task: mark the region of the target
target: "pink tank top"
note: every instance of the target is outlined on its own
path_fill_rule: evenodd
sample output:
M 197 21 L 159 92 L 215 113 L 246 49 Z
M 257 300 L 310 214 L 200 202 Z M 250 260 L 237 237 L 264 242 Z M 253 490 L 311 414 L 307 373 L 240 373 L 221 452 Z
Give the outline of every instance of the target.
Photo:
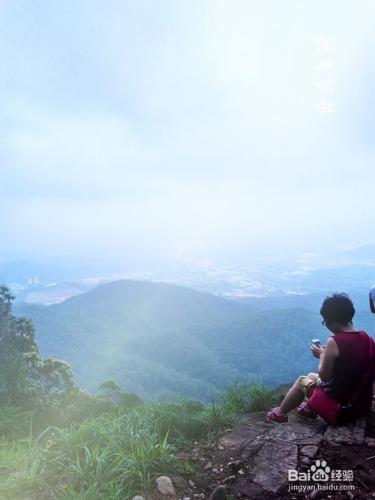
M 332 336 L 337 345 L 339 353 L 339 357 L 335 360 L 331 382 L 328 392 L 334 398 L 344 405 L 348 403 L 353 396 L 357 391 L 365 376 L 369 368 L 370 364 L 374 362 L 369 355 L 369 340 L 374 343 L 374 340 L 364 331 L 358 332 L 344 332 L 336 334 Z M 370 407 L 372 398 L 372 381 L 370 381 L 359 396 L 355 406 L 361 411 Z

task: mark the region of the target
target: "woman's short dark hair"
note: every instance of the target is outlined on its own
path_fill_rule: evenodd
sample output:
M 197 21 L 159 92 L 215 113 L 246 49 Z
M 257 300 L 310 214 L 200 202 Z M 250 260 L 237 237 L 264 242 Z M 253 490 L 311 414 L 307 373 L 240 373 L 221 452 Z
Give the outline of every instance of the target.
M 347 294 L 343 293 L 336 293 L 331 296 L 326 297 L 321 307 L 320 312 L 325 322 L 330 322 L 335 321 L 343 325 L 346 325 L 351 322 L 353 317 L 355 313 L 355 309 L 353 304 L 351 300 Z

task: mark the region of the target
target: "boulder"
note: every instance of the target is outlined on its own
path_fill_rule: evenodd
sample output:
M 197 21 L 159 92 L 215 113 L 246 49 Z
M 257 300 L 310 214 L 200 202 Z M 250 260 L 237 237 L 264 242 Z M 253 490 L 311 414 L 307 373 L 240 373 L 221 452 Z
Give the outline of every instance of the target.
M 209 498 L 209 500 L 226 500 L 226 490 L 224 486 L 220 485 L 214 489 Z
M 173 485 L 172 480 L 167 476 L 161 476 L 156 479 L 156 483 L 157 489 L 162 495 L 171 496 L 175 496 L 175 489 Z

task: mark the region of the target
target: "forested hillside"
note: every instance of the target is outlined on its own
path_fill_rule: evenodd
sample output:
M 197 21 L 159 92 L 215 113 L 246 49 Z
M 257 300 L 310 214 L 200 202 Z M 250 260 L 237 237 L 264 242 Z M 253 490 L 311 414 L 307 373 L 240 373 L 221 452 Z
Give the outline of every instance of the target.
M 196 465 L 186 452 L 183 463 L 178 459 L 177 453 L 197 445 L 197 440 L 215 439 L 222 431 L 240 421 L 244 412 L 268 408 L 282 397 L 280 390 L 273 392 L 254 384 L 237 384 L 227 389 L 211 404 L 204 405 L 198 401 L 184 400 L 180 404 L 160 402 L 142 402 L 137 395 L 123 392 L 112 379 L 100 384 L 99 395 L 91 395 L 77 386 L 68 365 L 62 360 L 42 357 L 35 341 L 33 323 L 27 318 L 16 318 L 13 314 L 13 296 L 6 286 L 0 285 L 0 408 L 0 498 L 6 500 L 48 500 L 55 498 L 129 499 L 141 493 L 147 498 L 155 498 L 155 488 L 161 473 L 175 477 L 178 473 L 184 488 L 191 476 L 196 480 Z M 198 488 L 208 493 L 212 485 L 203 477 Z M 189 488 L 189 495 L 198 489 L 194 482 L 193 489 Z
M 309 350 L 310 340 L 314 337 L 327 338 L 327 330 L 322 327 L 319 314 L 302 309 L 259 311 L 252 305 L 241 304 L 173 285 L 125 280 L 99 286 L 91 291 L 53 306 L 34 306 L 18 304 L 14 312 L 31 318 L 36 328 L 36 339 L 43 355 L 53 355 L 68 362 L 82 387 L 95 390 L 102 381 L 111 378 L 126 390 L 137 393 L 146 398 L 172 398 L 178 395 L 208 400 L 224 387 L 237 379 L 249 379 L 272 385 L 291 380 L 301 373 L 313 370 L 316 364 Z M 371 317 L 363 317 L 368 323 L 360 325 L 371 329 Z

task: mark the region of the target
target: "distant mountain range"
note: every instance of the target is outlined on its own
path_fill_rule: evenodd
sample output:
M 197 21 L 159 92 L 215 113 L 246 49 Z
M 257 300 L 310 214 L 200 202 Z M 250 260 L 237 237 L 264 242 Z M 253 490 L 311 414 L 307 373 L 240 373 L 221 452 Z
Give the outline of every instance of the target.
M 285 303 L 290 306 L 310 304 L 310 296 L 321 297 L 334 291 L 345 291 L 358 298 L 358 303 L 363 303 L 369 287 L 375 283 L 375 246 L 368 245 L 357 249 L 341 251 L 330 255 L 319 255 L 311 254 L 292 257 L 288 259 L 269 258 L 263 262 L 254 262 L 248 265 L 226 266 L 216 266 L 207 261 L 198 261 L 190 259 L 177 259 L 169 262 L 137 263 L 119 259 L 109 259 L 103 262 L 77 258 L 51 259 L 40 263 L 24 262 L 0 262 L 0 281 L 9 284 L 16 294 L 18 300 L 32 303 L 53 304 L 87 291 L 100 283 L 126 279 L 144 280 L 177 284 L 197 290 L 232 299 L 252 302 L 257 298 L 265 299 L 272 296 L 278 304 Z
M 94 391 L 105 379 L 115 379 L 126 391 L 133 391 L 147 399 L 161 398 L 172 399 L 180 396 L 208 401 L 224 387 L 237 379 L 254 380 L 273 385 L 294 379 L 297 375 L 313 370 L 317 365 L 309 350 L 310 340 L 316 336 L 325 341 L 328 332 L 322 326 L 318 312 L 300 308 L 280 309 L 271 302 L 262 310 L 253 305 L 229 300 L 183 287 L 167 284 L 142 281 L 123 280 L 100 285 L 88 292 L 71 298 L 59 304 L 47 306 L 15 303 L 15 313 L 32 319 L 36 328 L 36 338 L 42 354 L 55 356 L 65 360 L 70 364 L 81 386 Z M 358 318 L 361 327 L 372 331 L 374 321 L 369 312 L 365 311 Z

